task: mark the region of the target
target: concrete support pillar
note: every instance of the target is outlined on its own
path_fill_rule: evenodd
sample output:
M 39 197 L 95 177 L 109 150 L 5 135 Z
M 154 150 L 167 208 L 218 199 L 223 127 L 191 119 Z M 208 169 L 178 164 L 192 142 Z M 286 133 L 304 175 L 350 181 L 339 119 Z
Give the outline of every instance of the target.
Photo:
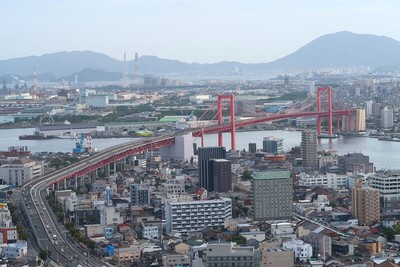
M 67 179 L 64 179 L 64 190 L 68 189 L 67 188 Z

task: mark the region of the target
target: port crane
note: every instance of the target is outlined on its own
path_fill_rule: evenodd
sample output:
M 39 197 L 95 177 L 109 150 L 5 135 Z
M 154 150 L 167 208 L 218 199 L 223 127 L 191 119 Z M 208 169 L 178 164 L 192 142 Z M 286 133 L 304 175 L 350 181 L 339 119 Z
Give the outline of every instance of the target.
M 76 136 L 75 143 L 75 148 L 73 148 L 73 154 L 78 155 L 87 153 L 91 153 L 91 135 L 89 134 L 80 134 L 80 137 L 78 141 L 78 136 Z

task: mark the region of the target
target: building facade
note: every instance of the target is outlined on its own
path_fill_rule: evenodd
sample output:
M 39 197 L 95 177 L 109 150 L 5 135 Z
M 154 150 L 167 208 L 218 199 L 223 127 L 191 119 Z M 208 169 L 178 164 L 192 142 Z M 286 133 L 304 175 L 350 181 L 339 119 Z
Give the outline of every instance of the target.
M 231 161 L 224 159 L 214 159 L 209 162 L 211 168 L 211 172 L 210 175 L 212 179 L 214 191 L 217 192 L 227 192 L 232 190 L 232 178 L 231 165 Z
M 273 267 L 277 266 L 282 267 L 293 267 L 294 265 L 294 258 L 295 260 L 294 251 L 291 249 L 285 249 L 277 247 L 272 247 L 274 248 L 267 248 L 261 251 L 261 266 L 264 267 Z
M 351 114 L 347 116 L 343 116 L 342 119 L 342 131 L 349 132 L 356 132 L 365 131 L 366 129 L 366 114 L 365 109 L 356 109 L 354 114 Z
M 347 186 L 349 181 L 349 177 L 345 175 L 339 175 L 332 173 L 321 174 L 311 175 L 313 174 L 300 173 L 299 185 L 302 186 L 312 187 L 317 186 L 323 186 L 326 188 L 331 188 L 338 189 L 342 187 L 346 187 Z
M 363 187 L 363 183 L 362 180 L 357 180 L 354 187 L 352 189 L 352 213 L 353 217 L 358 219 L 359 225 L 370 225 L 376 223 L 380 221 L 380 198 L 379 191 L 375 189 Z
M 207 189 L 210 192 L 214 192 L 214 184 L 212 180 L 212 176 L 210 174 L 210 169 L 211 167 L 209 163 L 211 159 L 226 159 L 226 151 L 225 147 L 204 147 L 198 149 L 198 167 L 199 181 L 200 187 Z
M 387 170 L 385 171 L 381 171 L 369 176 L 369 183 L 370 187 L 378 190 L 380 195 L 380 200 L 381 208 L 385 211 L 395 211 L 400 210 L 400 170 Z
M 131 193 L 131 205 L 134 206 L 146 206 L 150 204 L 150 195 L 149 188 L 145 186 L 138 184 L 134 184 L 134 183 L 130 185 Z
M 393 116 L 393 110 L 391 110 L 386 107 L 380 111 L 381 124 L 381 128 L 389 128 L 393 127 L 393 121 L 394 123 Z
M 303 131 L 301 135 L 301 145 L 300 143 L 301 154 L 303 165 L 303 166 L 308 167 L 313 169 L 317 169 L 318 167 L 317 146 L 317 132 L 314 130 L 306 130 L 308 131 Z
M 22 159 L 13 160 L 8 164 L 6 164 L 0 167 L 0 176 L 5 182 L 11 186 L 20 187 L 28 181 L 32 179 L 37 179 L 43 175 L 44 168 L 42 162 L 37 162 L 33 160 L 29 159 L 22 158 Z
M 308 243 L 312 246 L 313 250 L 313 254 L 312 254 L 314 258 L 318 258 L 319 257 L 325 260 L 332 256 L 332 245 L 331 237 L 328 236 L 320 233 L 311 232 L 307 235 L 301 238 L 304 242 Z
M 312 246 L 310 244 L 306 243 L 301 240 L 292 239 L 292 240 L 283 243 L 282 245 L 283 249 L 292 250 L 294 251 L 295 257 L 296 259 L 305 261 L 310 258 L 312 258 L 313 252 Z
M 218 199 L 196 201 L 174 202 L 170 201 L 166 203 L 165 211 L 166 227 L 167 234 L 173 231 L 180 232 L 186 232 L 199 231 L 207 227 L 215 228 L 224 226 L 224 222 L 232 218 L 232 202 L 230 198 L 222 198 Z
M 275 154 L 283 154 L 283 139 L 279 138 L 271 137 L 265 137 L 263 140 L 263 152 L 265 152 Z
M 167 255 L 163 255 L 162 258 L 163 267 L 178 267 L 176 266 L 185 267 L 190 267 L 190 258 L 188 255 L 174 254 L 169 254 Z
M 354 173 L 354 172 L 365 173 L 370 173 L 374 172 L 374 165 L 369 160 L 369 156 L 364 155 L 361 153 L 348 153 L 348 154 L 341 156 L 339 156 L 338 160 L 338 164 L 339 172 L 341 173 L 345 173 L 349 172 Z
M 292 180 L 290 175 L 290 171 L 284 170 L 270 170 L 268 171 L 257 171 L 253 172 L 253 177 L 251 181 L 252 199 L 253 197 L 252 215 L 255 220 L 283 220 L 292 218 L 293 204 L 293 191 Z
M 205 260 L 206 258 L 205 266 L 208 267 L 222 266 L 229 267 L 243 267 L 247 266 L 258 267 L 260 266 L 260 254 L 259 250 L 251 246 L 235 246 L 233 242 L 227 243 L 209 243 L 207 246 L 205 251 L 206 253 Z
M 173 145 L 166 147 L 160 148 L 160 154 L 163 159 L 171 159 L 176 161 L 185 162 L 190 162 L 190 161 L 194 155 L 193 145 L 192 134 L 186 134 L 188 135 L 176 136 L 175 138 L 175 142 Z

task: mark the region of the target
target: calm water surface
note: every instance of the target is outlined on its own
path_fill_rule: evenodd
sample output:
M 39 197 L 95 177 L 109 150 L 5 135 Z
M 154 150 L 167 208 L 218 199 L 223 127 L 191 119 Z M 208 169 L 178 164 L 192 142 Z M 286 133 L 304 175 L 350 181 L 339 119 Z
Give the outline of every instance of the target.
M 319 150 L 335 150 L 342 154 L 356 152 L 360 152 L 370 157 L 370 161 L 372 161 L 378 169 L 387 168 L 400 168 L 400 142 L 380 141 L 374 138 L 341 136 L 340 138 L 331 140 L 327 139 L 321 139 L 319 145 Z M 0 150 L 7 150 L 8 147 L 13 145 L 22 146 L 28 146 L 29 151 L 36 152 L 46 151 L 57 152 L 71 152 L 75 144 L 74 139 L 27 140 L 19 140 L 18 136 L 25 134 L 32 134 L 34 130 L 32 127 L 28 129 L 4 129 L 0 130 Z M 253 142 L 257 143 L 257 148 L 262 148 L 262 141 L 264 137 L 271 136 L 283 138 L 284 150 L 289 151 L 292 147 L 300 145 L 301 137 L 301 133 L 297 131 L 292 131 L 275 130 L 271 131 L 261 131 L 237 132 L 237 149 L 248 149 L 248 143 Z M 107 139 L 92 139 L 93 147 L 100 150 L 108 147 L 135 140 L 136 138 L 109 138 Z M 217 134 L 205 135 L 205 146 L 217 146 Z M 230 133 L 223 133 L 224 145 L 230 150 Z M 199 137 L 193 141 L 200 144 Z

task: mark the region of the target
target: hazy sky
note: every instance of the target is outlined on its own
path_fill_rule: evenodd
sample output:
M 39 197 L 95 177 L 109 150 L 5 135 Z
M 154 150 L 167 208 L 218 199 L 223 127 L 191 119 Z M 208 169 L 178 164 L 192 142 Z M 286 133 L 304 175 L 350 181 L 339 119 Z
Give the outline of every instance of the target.
M 367 33 L 388 36 L 400 41 L 399 16 L 400 0 L 373 1 L 369 0 L 189 0 L 13 0 L 0 0 L 0 24 L 1 32 L 0 59 L 43 54 L 61 51 L 90 50 L 107 54 L 115 58 L 122 59 L 124 51 L 128 53 L 128 58 L 133 59 L 135 50 L 141 55 L 154 55 L 165 58 L 191 62 L 211 63 L 226 60 L 246 62 L 269 62 L 293 52 L 310 41 L 324 34 L 346 30 L 358 33 Z

